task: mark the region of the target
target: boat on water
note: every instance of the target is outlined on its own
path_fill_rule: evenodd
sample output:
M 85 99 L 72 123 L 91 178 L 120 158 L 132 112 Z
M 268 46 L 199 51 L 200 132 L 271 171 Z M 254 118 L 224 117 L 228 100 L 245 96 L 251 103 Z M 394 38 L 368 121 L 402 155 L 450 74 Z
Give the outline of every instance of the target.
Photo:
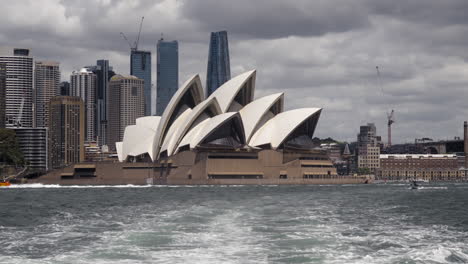
M 0 181 L 0 187 L 6 187 L 11 185 L 12 184 L 8 181 Z
M 410 185 L 411 189 L 419 189 L 420 185 L 418 184 L 416 180 L 412 180 Z

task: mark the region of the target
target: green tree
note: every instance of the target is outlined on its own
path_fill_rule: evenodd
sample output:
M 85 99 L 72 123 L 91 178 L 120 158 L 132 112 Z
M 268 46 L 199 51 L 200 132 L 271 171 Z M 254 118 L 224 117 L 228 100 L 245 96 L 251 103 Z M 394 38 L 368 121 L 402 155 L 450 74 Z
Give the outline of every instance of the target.
M 371 174 L 371 170 L 368 168 L 358 168 L 358 174 L 361 175 L 367 175 Z
M 24 165 L 25 163 L 23 155 L 19 147 L 14 130 L 8 129 L 0 129 L 0 162 L 6 163 L 8 165 Z

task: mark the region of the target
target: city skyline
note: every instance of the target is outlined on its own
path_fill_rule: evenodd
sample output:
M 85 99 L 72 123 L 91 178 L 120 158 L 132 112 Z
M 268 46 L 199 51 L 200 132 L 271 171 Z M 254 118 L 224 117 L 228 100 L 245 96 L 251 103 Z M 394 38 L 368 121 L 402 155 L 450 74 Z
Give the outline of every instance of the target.
M 260 3 L 240 4 L 232 10 L 222 1 L 202 3 L 167 1 L 160 3 L 141 2 L 132 5 L 130 1 L 123 1 L 117 6 L 110 1 L 92 2 L 99 8 L 92 10 L 82 8 L 87 2 L 57 1 L 43 2 L 40 6 L 47 6 L 48 14 L 35 14 L 36 4 L 26 5 L 21 2 L 9 5 L 1 11 L 5 28 L 0 45 L 30 48 L 35 59 L 60 61 L 62 68 L 62 79 L 73 70 L 92 63 L 97 59 L 108 59 L 117 73 L 128 74 L 129 49 L 118 33 L 127 31 L 130 40 L 136 35 L 139 19 L 144 14 L 146 19 L 140 42 L 141 49 L 155 51 L 156 42 L 162 31 L 166 38 L 179 40 L 180 61 L 180 81 L 187 79 L 190 74 L 199 73 L 204 84 L 206 73 L 198 71 L 206 67 L 208 50 L 209 32 L 226 28 L 230 36 L 231 68 L 232 76 L 250 68 L 259 68 L 258 96 L 285 89 L 292 97 L 303 99 L 290 101 L 284 109 L 300 106 L 318 105 L 324 108 L 323 121 L 317 128 L 317 136 L 353 141 L 359 124 L 374 122 L 385 139 L 386 113 L 393 107 L 396 111 L 396 122 L 393 126 L 394 143 L 410 141 L 425 136 L 436 139 L 450 138 L 463 134 L 458 124 L 467 118 L 468 112 L 464 107 L 463 98 L 468 95 L 468 78 L 465 72 L 467 56 L 463 52 L 467 42 L 464 32 L 466 1 L 453 1 L 448 3 L 426 2 L 415 5 L 397 1 L 390 3 L 371 3 L 363 1 L 333 1 L 329 3 L 287 2 L 270 1 L 269 10 L 263 10 Z M 35 21 L 27 22 L 13 15 L 17 13 L 29 14 Z M 377 87 L 376 65 L 381 69 L 381 86 Z M 108 21 L 104 24 L 89 23 L 100 19 Z M 434 17 L 428 14 L 435 9 L 440 10 Z M 341 12 L 334 9 L 337 4 L 343 5 Z M 105 9 L 106 13 L 98 13 L 98 9 Z M 205 4 L 210 4 L 210 15 Z

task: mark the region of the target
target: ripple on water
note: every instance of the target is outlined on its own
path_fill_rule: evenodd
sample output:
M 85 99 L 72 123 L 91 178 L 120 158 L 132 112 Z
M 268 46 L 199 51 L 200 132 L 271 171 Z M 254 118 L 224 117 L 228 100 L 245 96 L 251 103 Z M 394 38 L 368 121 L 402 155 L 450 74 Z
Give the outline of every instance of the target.
M 54 186 L 31 186 L 27 188 L 0 191 L 0 199 L 6 206 L 0 214 L 0 263 L 244 263 L 468 263 L 468 224 L 465 203 L 468 199 L 467 184 L 433 186 L 417 193 L 398 185 L 362 186 L 212 186 L 194 187 L 168 186 L 155 188 L 126 186 L 119 188 L 66 188 Z

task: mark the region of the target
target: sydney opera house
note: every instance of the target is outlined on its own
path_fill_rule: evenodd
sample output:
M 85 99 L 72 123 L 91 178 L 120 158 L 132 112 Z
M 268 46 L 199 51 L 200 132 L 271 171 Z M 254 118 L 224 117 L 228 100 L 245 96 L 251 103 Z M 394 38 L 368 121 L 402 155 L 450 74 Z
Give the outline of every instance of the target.
M 73 181 L 84 178 L 92 183 L 106 183 L 113 174 L 112 183 L 134 183 L 151 182 L 155 184 L 299 184 L 344 182 L 337 175 L 332 163 L 323 151 L 314 149 L 312 137 L 321 113 L 321 108 L 303 108 L 284 111 L 284 93 L 278 93 L 254 99 L 256 71 L 252 70 L 236 76 L 206 97 L 198 75 L 192 76 L 181 86 L 172 98 L 162 116 L 148 116 L 137 119 L 135 125 L 126 127 L 122 143 L 117 141 L 116 146 L 119 162 L 110 163 L 78 164 L 61 172 L 61 179 L 69 179 Z

